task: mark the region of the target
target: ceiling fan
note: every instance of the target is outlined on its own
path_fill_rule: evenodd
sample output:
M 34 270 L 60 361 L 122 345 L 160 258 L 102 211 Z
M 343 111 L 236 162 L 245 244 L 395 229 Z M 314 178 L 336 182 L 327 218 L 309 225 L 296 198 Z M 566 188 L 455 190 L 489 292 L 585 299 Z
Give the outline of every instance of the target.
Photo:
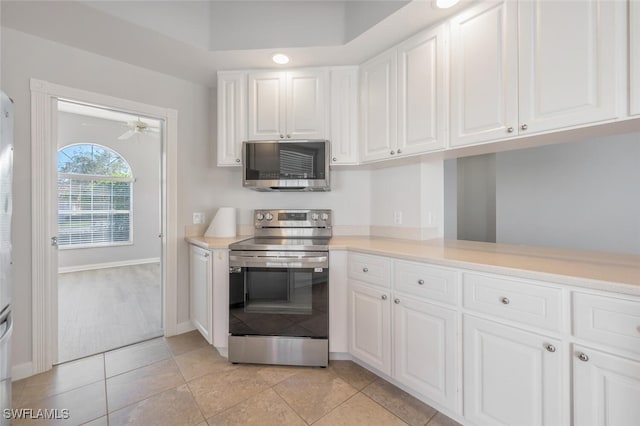
M 159 131 L 157 127 L 154 127 L 145 122 L 139 119 L 137 120 L 129 121 L 125 124 L 129 129 L 117 138 L 119 140 L 126 140 L 137 134 L 152 132 L 157 132 Z

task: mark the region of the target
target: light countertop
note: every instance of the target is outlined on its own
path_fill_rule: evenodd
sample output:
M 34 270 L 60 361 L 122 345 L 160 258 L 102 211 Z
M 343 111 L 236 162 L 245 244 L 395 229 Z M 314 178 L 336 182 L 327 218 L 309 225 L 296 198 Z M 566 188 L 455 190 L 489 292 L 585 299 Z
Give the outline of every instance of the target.
M 376 237 L 338 236 L 331 239 L 330 250 L 348 250 L 364 253 L 392 257 L 400 259 L 506 275 L 517 277 L 640 296 L 640 255 L 605 253 L 585 251 L 466 241 L 448 240 L 439 239 L 422 241 Z M 187 242 L 209 249 L 225 249 L 232 243 L 250 238 L 252 236 L 239 236 L 235 238 L 222 239 L 198 237 L 186 237 Z

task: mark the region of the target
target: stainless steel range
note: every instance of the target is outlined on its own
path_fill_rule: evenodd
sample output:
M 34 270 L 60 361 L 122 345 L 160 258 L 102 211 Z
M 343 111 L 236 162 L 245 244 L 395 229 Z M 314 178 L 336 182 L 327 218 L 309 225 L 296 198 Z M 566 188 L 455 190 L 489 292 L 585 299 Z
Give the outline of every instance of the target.
M 255 238 L 235 243 L 230 246 L 229 305 L 229 361 L 236 363 L 255 363 L 318 366 L 328 366 L 328 281 L 329 275 L 328 246 L 332 231 L 332 212 L 328 210 L 255 210 L 254 214 Z

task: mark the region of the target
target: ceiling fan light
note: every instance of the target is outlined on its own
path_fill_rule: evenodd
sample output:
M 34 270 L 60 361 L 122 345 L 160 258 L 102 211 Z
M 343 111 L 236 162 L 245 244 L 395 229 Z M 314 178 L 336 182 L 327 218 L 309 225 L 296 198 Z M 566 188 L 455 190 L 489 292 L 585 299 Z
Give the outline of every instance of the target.
M 436 7 L 440 8 L 441 9 L 446 9 L 452 7 L 457 4 L 460 0 L 436 0 Z
M 277 64 L 283 65 L 288 63 L 289 62 L 289 58 L 287 55 L 279 53 L 272 55 L 272 60 Z

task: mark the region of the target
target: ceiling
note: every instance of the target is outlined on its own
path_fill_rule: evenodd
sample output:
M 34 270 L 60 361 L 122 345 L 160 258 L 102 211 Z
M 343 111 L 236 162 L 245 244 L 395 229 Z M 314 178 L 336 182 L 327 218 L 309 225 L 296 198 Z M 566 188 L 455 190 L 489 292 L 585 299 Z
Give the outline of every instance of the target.
M 469 0 L 447 11 L 435 8 L 431 0 L 284 0 L 237 0 L 233 1 L 211 0 L 45 1 L 3 0 L 1 15 L 3 26 L 135 65 L 212 87 L 216 85 L 216 71 L 249 68 L 279 68 L 271 60 L 272 53 L 281 52 L 290 56 L 291 62 L 286 67 L 297 67 L 358 64 L 424 28 L 442 20 L 461 9 Z

